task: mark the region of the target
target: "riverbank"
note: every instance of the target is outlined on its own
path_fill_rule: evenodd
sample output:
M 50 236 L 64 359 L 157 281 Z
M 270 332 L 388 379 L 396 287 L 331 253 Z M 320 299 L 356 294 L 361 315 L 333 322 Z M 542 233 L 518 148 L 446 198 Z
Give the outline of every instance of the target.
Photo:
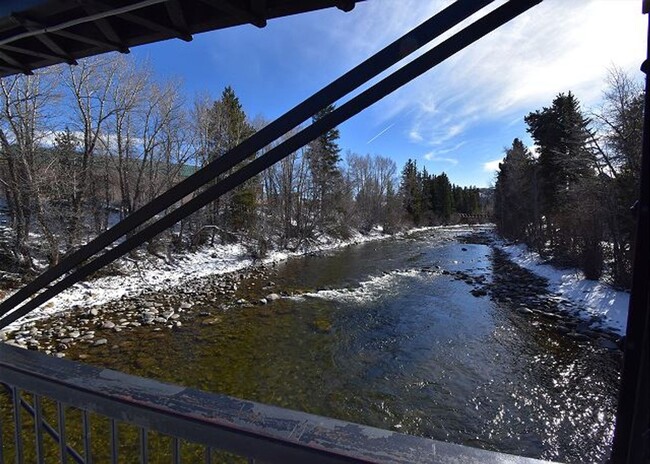
M 522 267 L 547 280 L 549 289 L 560 297 L 572 302 L 583 310 L 582 318 L 588 320 L 594 317 L 601 320 L 603 326 L 621 335 L 625 335 L 630 294 L 628 292 L 616 290 L 606 283 L 599 281 L 587 280 L 579 269 L 559 269 L 549 264 L 545 263 L 538 253 L 532 251 L 522 244 L 509 244 L 495 237 L 495 246 L 504 252 L 511 261 Z
M 195 300 L 210 303 L 219 302 L 221 298 L 207 298 L 200 288 L 195 288 L 193 294 L 186 292 L 200 279 L 214 277 L 210 283 L 218 288 L 216 297 L 233 296 L 238 289 L 237 282 L 253 276 L 262 277 L 266 269 L 290 258 L 329 251 L 366 242 L 404 237 L 425 230 L 437 227 L 412 229 L 391 235 L 379 229 L 374 229 L 365 235 L 355 231 L 347 240 L 324 236 L 318 241 L 297 251 L 279 250 L 272 251 L 263 260 L 253 259 L 243 244 L 206 246 L 195 252 L 174 255 L 169 262 L 148 253 L 142 260 L 122 259 L 114 267 L 111 275 L 99 277 L 88 281 L 80 282 L 22 318 L 0 331 L 0 341 L 12 337 L 14 333 L 24 334 L 25 344 L 20 343 L 20 336 L 14 343 L 24 347 L 33 336 L 35 322 L 47 319 L 53 320 L 56 329 L 55 316 L 65 318 L 75 313 L 96 318 L 98 310 L 92 309 L 122 301 L 138 301 L 138 297 L 152 295 L 171 290 L 180 295 L 188 294 L 187 300 Z M 80 328 L 72 328 L 72 335 L 84 336 Z M 450 229 L 466 229 L 467 225 L 449 226 Z M 183 300 L 182 307 L 193 304 Z M 4 299 L 12 293 L 7 292 Z
M 218 322 L 224 310 L 269 304 L 285 296 L 294 296 L 291 288 L 277 288 L 273 280 L 273 272 L 276 265 L 291 258 L 322 253 L 361 243 L 389 239 L 403 239 L 415 233 L 444 229 L 463 242 L 489 244 L 495 251 L 493 269 L 471 274 L 443 269 L 421 268 L 418 272 L 447 274 L 472 286 L 469 293 L 478 298 L 485 297 L 513 307 L 516 312 L 535 313 L 553 321 L 557 329 L 577 339 L 588 337 L 611 349 L 617 349 L 624 327 L 627 294 L 615 291 L 601 283 L 585 281 L 571 271 L 561 271 L 537 262 L 534 254 L 519 246 L 504 244 L 488 226 L 456 226 L 414 229 L 390 236 L 377 231 L 367 235 L 358 234 L 347 240 L 325 240 L 299 252 L 275 251 L 263 260 L 253 261 L 242 245 L 207 247 L 195 253 L 176 256 L 170 264 L 154 257 L 138 262 L 125 260 L 120 267 L 120 275 L 112 275 L 77 284 L 28 316 L 11 325 L 0 333 L 0 338 L 17 346 L 39 350 L 61 357 L 73 346 L 79 344 L 98 346 L 119 343 L 119 332 L 141 327 L 154 331 L 179 329 L 184 324 L 212 325 Z

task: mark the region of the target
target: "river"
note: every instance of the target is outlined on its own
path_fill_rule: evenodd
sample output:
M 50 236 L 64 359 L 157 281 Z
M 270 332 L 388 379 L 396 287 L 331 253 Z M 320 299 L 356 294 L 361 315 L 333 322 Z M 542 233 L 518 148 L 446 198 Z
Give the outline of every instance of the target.
M 274 267 L 269 275 L 241 282 L 238 298 L 246 295 L 251 302 L 272 291 L 292 295 L 265 305 L 238 305 L 214 312 L 210 324 L 201 323 L 201 317 L 183 323 L 181 330 L 153 332 L 145 327 L 119 333 L 110 341 L 117 350 L 76 347 L 89 353 L 86 362 L 221 393 L 420 436 L 526 456 L 570 462 L 597 462 L 606 460 L 612 440 L 621 353 L 601 347 L 597 342 L 572 339 L 557 329 L 559 323 L 575 326 L 577 322 L 519 311 L 524 304 L 528 310 L 560 311 L 562 303 L 546 292 L 544 282 L 512 264 L 482 240 L 460 239 L 458 229 L 421 232 L 402 239 L 371 242 L 312 256 L 287 260 Z M 499 286 L 509 284 L 507 293 L 498 293 Z

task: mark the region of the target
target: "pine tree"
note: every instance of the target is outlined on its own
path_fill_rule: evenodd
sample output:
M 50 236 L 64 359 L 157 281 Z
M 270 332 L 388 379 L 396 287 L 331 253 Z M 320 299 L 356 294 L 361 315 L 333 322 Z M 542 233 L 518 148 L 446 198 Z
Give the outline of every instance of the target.
M 532 154 L 520 139 L 515 138 L 511 147 L 505 150 L 506 155 L 503 162 L 499 164 L 499 170 L 495 187 L 495 213 L 497 226 L 501 234 L 510 239 L 523 240 L 528 237 L 529 226 L 532 224 L 534 207 L 531 187 L 532 167 Z
M 525 117 L 525 121 L 528 126 L 528 130 L 539 149 L 539 163 L 542 182 L 541 188 L 543 201 L 542 212 L 550 217 L 554 215 L 567 190 L 580 178 L 590 174 L 591 155 L 587 149 L 587 142 L 590 136 L 589 128 L 590 120 L 582 115 L 579 102 L 570 91 L 568 94 L 559 94 L 553 101 L 551 107 L 536 111 Z
M 549 250 L 555 260 L 561 264 L 574 265 L 581 265 L 588 278 L 598 278 L 602 268 L 602 251 L 601 247 L 602 231 L 597 205 L 592 201 L 597 191 L 595 157 L 589 144 L 591 138 L 590 125 L 591 121 L 583 115 L 577 98 L 570 92 L 566 94 L 559 94 L 553 101 L 552 106 L 530 114 L 525 118 L 529 132 L 539 148 L 539 157 L 538 161 L 541 192 L 541 214 L 544 219 L 545 241 L 549 242 Z
M 454 207 L 452 187 L 447 175 L 443 172 L 434 179 L 434 213 L 444 221 L 448 221 L 454 211 Z
M 338 142 L 340 135 L 338 128 L 334 128 L 327 131 L 310 143 L 306 151 L 306 155 L 309 163 L 313 187 L 312 196 L 317 205 L 316 210 L 317 218 L 316 222 L 322 228 L 331 233 L 341 232 L 334 230 L 341 223 L 340 218 L 344 212 L 338 207 L 342 204 L 343 184 L 342 173 L 339 164 L 341 160 Z M 314 115 L 311 121 L 316 122 L 330 114 L 335 108 L 334 104 L 330 104 Z
M 419 176 L 416 161 L 409 159 L 402 170 L 399 192 L 402 199 L 403 208 L 409 220 L 417 225 L 420 221 L 422 212 L 422 191 L 419 180 Z
M 232 87 L 228 86 L 223 91 L 220 99 L 215 102 L 211 110 L 210 121 L 211 143 L 209 157 L 209 162 L 221 157 L 251 135 L 253 131 L 241 104 Z M 223 197 L 220 201 L 216 201 L 212 208 L 210 222 L 221 224 L 231 231 L 253 230 L 255 219 L 258 193 L 259 189 L 257 178 L 248 181 L 234 189 L 230 194 Z M 243 163 L 226 172 L 226 176 L 241 167 Z

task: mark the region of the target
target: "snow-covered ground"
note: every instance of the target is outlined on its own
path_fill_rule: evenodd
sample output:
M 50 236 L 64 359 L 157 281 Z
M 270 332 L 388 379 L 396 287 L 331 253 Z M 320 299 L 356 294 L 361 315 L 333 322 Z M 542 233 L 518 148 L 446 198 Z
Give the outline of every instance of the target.
M 555 292 L 564 298 L 584 308 L 586 316 L 601 315 L 605 318 L 604 323 L 607 327 L 623 335 L 625 334 L 630 293 L 616 290 L 602 282 L 585 279 L 581 271 L 574 269 L 559 269 L 551 265 L 543 263 L 543 259 L 536 253 L 531 251 L 524 245 L 519 244 L 513 245 L 508 245 L 501 243 L 499 247 L 510 256 L 512 261 L 538 275 L 548 279 L 550 290 Z
M 121 264 L 122 275 L 112 275 L 77 284 L 3 330 L 16 330 L 26 322 L 51 316 L 77 306 L 82 307 L 101 305 L 125 296 L 130 297 L 149 291 L 170 289 L 188 281 L 211 275 L 223 274 L 243 269 L 255 264 L 242 244 L 207 246 L 196 252 L 176 256 L 171 264 L 158 259 L 150 259 L 136 263 L 125 259 Z M 523 245 L 507 245 L 502 243 L 497 245 L 508 254 L 514 262 L 549 280 L 550 289 L 566 299 L 586 308 L 588 315 L 597 314 L 604 315 L 607 326 L 621 334 L 625 334 L 629 293 L 614 290 L 604 283 L 586 280 L 578 270 L 559 270 L 548 264 L 542 264 L 542 259 Z M 377 229 L 366 235 L 358 233 L 346 240 L 323 237 L 321 241 L 297 252 L 273 251 L 262 261 L 266 263 L 277 262 L 308 253 L 330 250 L 350 245 L 393 237 Z M 473 226 L 460 225 L 443 228 L 459 232 L 471 232 Z M 410 230 L 395 236 L 405 235 L 441 227 L 430 227 Z
M 320 241 L 298 252 L 280 251 L 273 251 L 262 261 L 254 262 L 243 245 L 239 244 L 207 246 L 196 252 L 174 256 L 173 263 L 166 263 L 161 259 L 150 257 L 146 260 L 136 262 L 132 260 L 120 260 L 120 275 L 112 275 L 76 284 L 22 318 L 6 327 L 3 331 L 17 330 L 25 322 L 41 319 L 69 310 L 76 306 L 84 308 L 102 304 L 125 297 L 132 297 L 148 291 L 157 291 L 176 287 L 185 282 L 211 275 L 223 274 L 243 269 L 255 264 L 277 262 L 308 253 L 319 252 L 374 240 L 380 240 L 392 237 L 377 228 L 367 234 L 355 233 L 348 239 L 344 240 L 322 237 Z M 416 229 L 402 234 L 409 234 L 423 229 Z

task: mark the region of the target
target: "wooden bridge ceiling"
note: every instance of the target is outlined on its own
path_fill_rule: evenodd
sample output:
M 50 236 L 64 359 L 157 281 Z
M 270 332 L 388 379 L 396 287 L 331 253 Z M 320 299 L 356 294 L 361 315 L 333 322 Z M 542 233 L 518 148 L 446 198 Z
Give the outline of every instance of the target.
M 18 73 L 29 74 L 35 69 L 59 63 L 75 64 L 77 59 L 112 51 L 127 53 L 131 47 L 173 38 L 190 41 L 194 34 L 246 24 L 251 24 L 256 27 L 264 27 L 269 19 L 327 8 L 336 7 L 344 11 L 351 11 L 359 0 L 118 0 L 12 0 L 0 3 L 0 77 Z

